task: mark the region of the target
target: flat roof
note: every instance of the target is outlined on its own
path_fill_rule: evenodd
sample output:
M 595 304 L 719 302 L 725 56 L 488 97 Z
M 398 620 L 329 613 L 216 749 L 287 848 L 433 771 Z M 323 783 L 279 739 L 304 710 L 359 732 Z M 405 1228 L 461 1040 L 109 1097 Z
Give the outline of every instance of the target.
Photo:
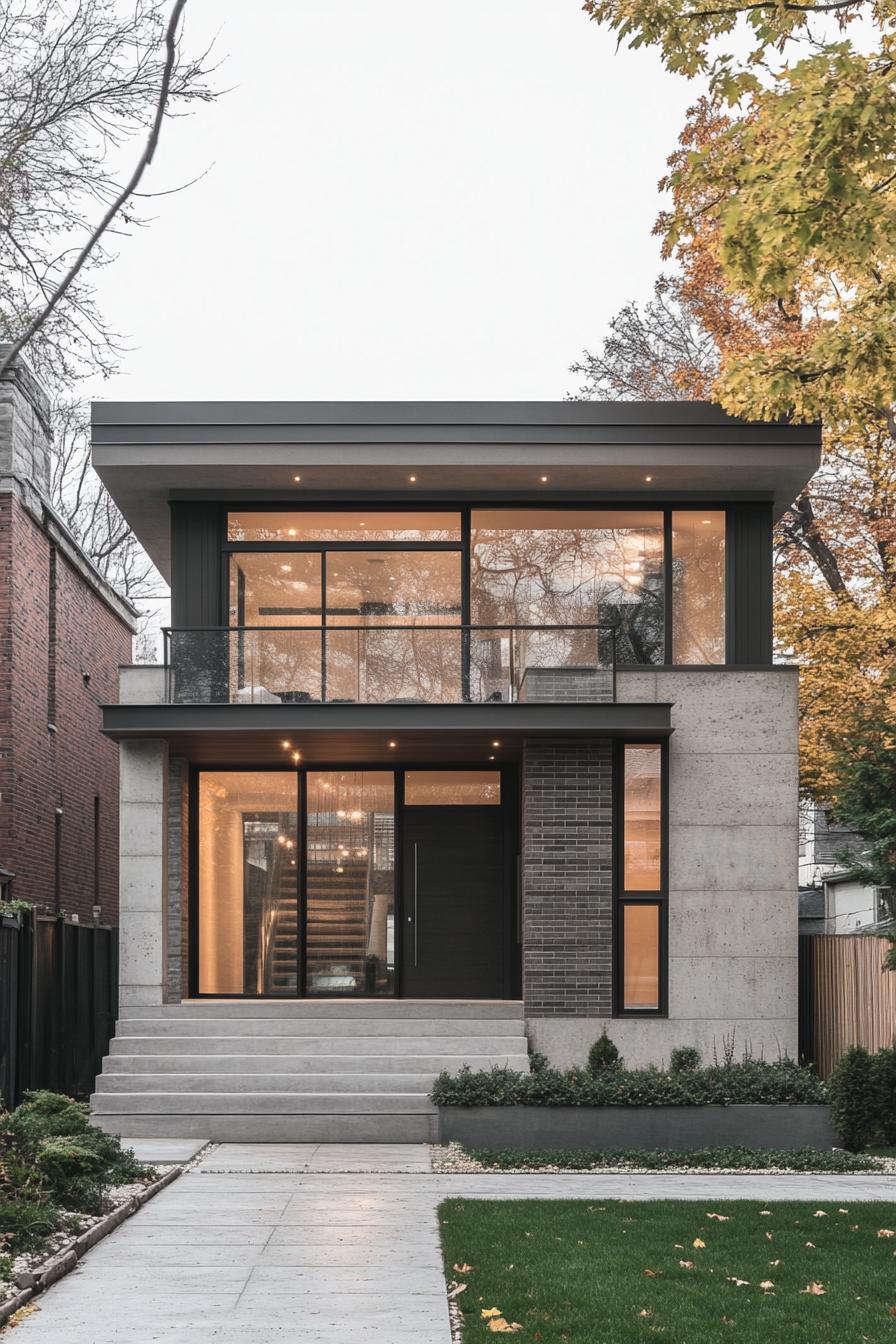
M 821 437 L 820 425 L 742 421 L 709 402 L 509 402 L 99 402 L 92 405 L 93 462 L 119 508 L 163 573 L 169 572 L 169 501 L 179 498 L 232 498 L 246 504 L 272 498 L 287 504 L 327 499 L 370 503 L 466 499 L 527 501 L 545 496 L 540 474 L 548 474 L 551 499 L 771 500 L 780 514 L 818 467 Z

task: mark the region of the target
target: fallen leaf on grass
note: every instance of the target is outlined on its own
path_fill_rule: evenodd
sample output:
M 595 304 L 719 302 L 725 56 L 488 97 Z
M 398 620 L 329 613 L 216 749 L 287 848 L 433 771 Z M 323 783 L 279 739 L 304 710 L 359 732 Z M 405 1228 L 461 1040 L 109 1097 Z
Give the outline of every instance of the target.
M 815 1249 L 815 1244 L 808 1240 L 805 1244 L 806 1248 L 808 1248 Z
M 765 1238 L 769 1241 L 773 1241 L 774 1239 L 773 1234 L 769 1232 L 765 1232 Z
M 448 1298 L 452 1299 L 456 1297 L 467 1289 L 467 1284 L 453 1282 L 448 1284 Z
M 759 1211 L 759 1216 L 772 1216 L 772 1211 L 763 1209 Z
M 707 1218 L 721 1222 L 730 1220 L 729 1216 L 718 1214 L 720 1213 L 711 1212 L 706 1214 Z
M 889 1307 L 888 1314 L 892 1317 L 896 1317 L 896 1305 Z
M 705 1249 L 706 1243 L 700 1238 L 698 1237 L 694 1239 L 693 1244 L 694 1248 L 701 1249 Z
M 644 1276 L 653 1278 L 662 1276 L 663 1271 L 661 1270 L 658 1271 L 648 1268 L 643 1271 Z
M 688 1260 L 680 1260 L 678 1265 L 682 1268 L 690 1270 L 695 1268 L 695 1262 Z
M 684 1246 L 680 1244 L 676 1243 L 674 1245 L 675 1250 L 676 1249 L 684 1249 Z
M 481 1310 L 481 1317 L 485 1319 L 499 1317 L 502 1315 L 502 1310 L 496 1307 L 484 1309 Z
M 455 1263 L 452 1267 L 455 1271 L 461 1274 L 467 1274 L 471 1272 L 473 1267 L 467 1263 L 459 1264 Z
M 801 1294 L 818 1295 L 824 1295 L 826 1291 L 822 1284 L 813 1280 L 807 1287 L 801 1290 Z
M 744 1280 L 734 1276 L 726 1276 L 727 1281 L 733 1282 L 736 1286 L 749 1286 L 750 1281 Z
M 653 1315 L 652 1311 L 645 1308 L 638 1312 L 638 1316 L 641 1318 L 648 1318 Z
M 826 1212 L 821 1210 L 816 1210 L 813 1215 L 815 1218 L 819 1218 L 828 1216 Z
M 488 1328 L 490 1332 L 499 1333 L 514 1333 L 522 1329 L 522 1324 L 514 1322 L 509 1322 L 501 1316 L 490 1320 L 488 1324 Z
M 877 1230 L 877 1238 L 891 1238 L 896 1236 L 896 1231 L 886 1228 L 882 1228 Z
M 845 1208 L 839 1208 L 837 1213 L 844 1214 L 848 1214 L 849 1210 Z
M 769 1262 L 770 1266 L 775 1267 L 779 1266 L 782 1263 L 780 1259 L 776 1259 Z
M 764 1292 L 768 1292 L 774 1289 L 775 1286 L 772 1280 L 764 1280 L 759 1285 L 760 1289 Z

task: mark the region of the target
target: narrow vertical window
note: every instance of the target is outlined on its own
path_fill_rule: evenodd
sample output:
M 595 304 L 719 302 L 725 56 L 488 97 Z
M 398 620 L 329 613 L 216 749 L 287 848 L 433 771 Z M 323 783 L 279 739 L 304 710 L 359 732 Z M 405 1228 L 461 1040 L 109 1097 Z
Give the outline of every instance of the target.
M 725 660 L 725 511 L 694 509 L 672 512 L 672 654 L 674 664 L 723 664 Z
M 664 850 L 663 749 L 658 743 L 624 744 L 618 758 L 621 775 L 619 792 L 617 887 L 617 972 L 616 1003 L 618 1012 L 659 1013 L 664 1008 L 663 937 L 665 914 L 665 875 Z

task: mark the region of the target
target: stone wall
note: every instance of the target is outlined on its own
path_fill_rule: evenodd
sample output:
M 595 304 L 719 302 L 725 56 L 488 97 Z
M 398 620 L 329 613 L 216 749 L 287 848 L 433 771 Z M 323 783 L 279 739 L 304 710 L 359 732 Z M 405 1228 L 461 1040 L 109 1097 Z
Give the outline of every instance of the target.
M 667 1019 L 612 1018 L 599 1012 L 591 1016 L 542 1012 L 526 1005 L 532 1044 L 561 1066 L 580 1061 L 604 1026 L 632 1065 L 665 1061 L 676 1044 L 696 1044 L 708 1060 L 733 1036 L 738 1054 L 745 1046 L 772 1059 L 783 1051 L 795 1057 L 797 1044 L 798 693 L 796 669 L 779 667 L 754 671 L 670 669 L 620 671 L 618 681 L 619 702 L 671 702 L 673 731 L 670 743 L 669 1015 Z
M 120 742 L 120 943 L 119 962 L 120 1000 L 122 1007 L 157 1005 L 162 1004 L 167 984 L 168 864 L 168 751 L 166 742 L 153 739 L 126 739 Z
M 612 745 L 607 740 L 531 739 L 525 743 L 522 785 L 523 989 L 527 1013 L 539 1017 L 567 1016 L 588 1017 L 610 1013 L 612 996 Z

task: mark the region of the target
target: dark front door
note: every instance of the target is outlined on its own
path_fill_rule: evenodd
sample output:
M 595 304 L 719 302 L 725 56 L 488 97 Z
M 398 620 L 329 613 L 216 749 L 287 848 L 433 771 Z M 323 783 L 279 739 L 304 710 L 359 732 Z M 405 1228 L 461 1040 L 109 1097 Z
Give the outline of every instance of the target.
M 507 994 L 508 937 L 507 887 L 503 808 L 499 806 L 405 806 L 403 817 L 403 900 L 401 920 L 401 988 L 405 997 L 500 998 Z

